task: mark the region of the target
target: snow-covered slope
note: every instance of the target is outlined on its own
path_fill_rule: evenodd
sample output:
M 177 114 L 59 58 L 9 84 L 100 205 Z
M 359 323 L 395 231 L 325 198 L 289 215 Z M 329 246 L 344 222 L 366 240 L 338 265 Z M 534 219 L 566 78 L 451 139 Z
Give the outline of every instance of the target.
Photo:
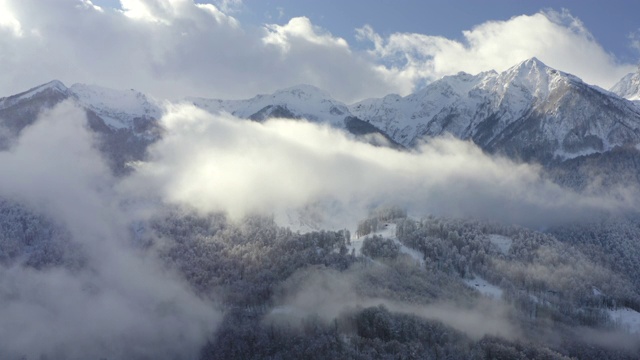
M 413 146 L 424 138 L 449 133 L 461 139 L 470 139 L 488 152 L 499 152 L 517 158 L 546 162 L 571 158 L 591 153 L 607 151 L 616 146 L 640 144 L 640 112 L 632 103 L 614 96 L 607 92 L 584 83 L 576 77 L 548 67 L 536 58 L 531 58 L 501 73 L 489 72 L 472 75 L 461 73 L 434 82 L 418 92 L 405 97 L 390 95 L 380 99 L 370 99 L 349 106 L 350 111 L 358 118 L 369 121 L 387 133 L 396 141 L 406 146 Z
M 640 65 L 638 71 L 634 73 L 630 73 L 624 77 L 616 84 L 609 90 L 621 97 L 634 101 L 640 101 Z
M 435 134 L 442 131 L 437 131 L 438 123 L 432 123 L 429 129 L 429 124 L 433 119 L 446 118 L 443 109 L 455 109 L 468 122 L 474 115 L 485 94 L 480 94 L 476 92 L 470 93 L 472 89 L 486 81 L 490 81 L 495 72 L 488 72 L 474 76 L 464 73 L 453 76 L 448 76 L 436 81 L 425 88 L 404 98 L 394 94 L 385 97 L 381 99 L 369 99 L 352 105 L 348 108 L 357 117 L 371 122 L 379 127 L 396 141 L 406 146 L 411 146 L 418 137 L 425 133 Z M 463 120 L 449 125 L 449 131 L 455 135 L 461 135 L 464 131 Z
M 37 114 L 44 108 L 49 108 L 63 100 L 70 98 L 74 99 L 78 104 L 98 116 L 112 129 L 134 128 L 138 120 L 143 119 L 150 120 L 159 118 L 162 114 L 160 101 L 151 98 L 144 94 L 134 90 L 115 90 L 93 85 L 75 84 L 68 88 L 61 82 L 56 79 L 48 83 L 35 87 L 19 94 L 0 99 L 0 111 L 9 111 L 13 109 L 33 108 Z
M 0 151 L 9 148 L 24 128 L 34 123 L 38 115 L 43 110 L 51 108 L 69 97 L 68 89 L 60 82 L 55 80 L 33 88 L 18 94 L 0 99 Z
M 273 117 L 305 119 L 343 129 L 357 137 L 383 139 L 382 143 L 410 147 L 418 145 L 422 140 L 445 134 L 472 141 L 489 153 L 500 153 L 516 159 L 551 164 L 591 154 L 605 153 L 617 147 L 633 148 L 640 144 L 640 108 L 630 101 L 583 82 L 579 78 L 548 67 L 536 58 L 530 58 L 501 73 L 491 71 L 473 75 L 462 73 L 445 77 L 408 96 L 388 95 L 379 99 L 369 99 L 348 106 L 332 98 L 328 93 L 310 85 L 300 85 L 244 100 L 186 99 L 195 105 L 212 113 L 227 112 L 241 118 L 262 121 Z M 157 138 L 157 121 L 162 113 L 160 101 L 133 90 L 121 91 L 80 84 L 67 88 L 59 81 L 53 81 L 23 93 L 0 100 L 0 114 L 11 133 L 16 133 L 30 121 L 16 120 L 29 108 L 32 119 L 41 108 L 50 107 L 67 98 L 72 98 L 87 109 L 89 117 L 100 120 L 94 121 L 95 129 L 105 126 L 104 131 L 127 131 L 153 139 Z M 618 94 L 633 98 L 640 88 L 640 73 L 628 75 L 614 89 Z M 377 133 L 383 136 L 368 136 Z
M 93 86 L 78 84 L 68 88 L 60 81 L 55 80 L 16 95 L 0 99 L 0 150 L 9 149 L 23 130 L 35 122 L 42 111 L 50 108 L 63 101 L 70 99 L 86 110 L 88 127 L 100 137 L 98 146 L 110 163 L 114 172 L 118 174 L 126 172 L 128 162 L 142 159 L 145 155 L 147 145 L 159 138 L 160 131 L 157 122 L 161 115 L 159 102 L 133 90 L 120 91 Z
M 69 88 L 70 94 L 84 107 L 95 112 L 98 116 L 104 120 L 106 124 L 115 129 L 124 128 L 133 128 L 135 119 L 158 119 L 161 115 L 161 107 L 160 102 L 142 93 L 132 89 L 128 90 L 115 90 L 93 85 L 75 84 Z
M 332 98 L 327 92 L 310 85 L 300 85 L 277 91 L 269 95 L 259 95 L 247 100 L 218 100 L 199 98 L 192 98 L 186 99 L 195 105 L 212 113 L 227 112 L 238 117 L 261 121 L 271 117 L 296 118 L 303 118 L 311 121 L 327 123 L 339 127 L 344 127 L 344 119 L 351 115 L 346 105 Z
M 56 95 L 63 97 L 68 96 L 68 89 L 63 83 L 57 80 L 52 81 L 47 83 L 33 88 L 21 93 L 11 96 L 3 98 L 0 98 L 0 109 L 6 109 L 12 106 L 14 106 L 22 102 L 28 101 L 38 97 Z

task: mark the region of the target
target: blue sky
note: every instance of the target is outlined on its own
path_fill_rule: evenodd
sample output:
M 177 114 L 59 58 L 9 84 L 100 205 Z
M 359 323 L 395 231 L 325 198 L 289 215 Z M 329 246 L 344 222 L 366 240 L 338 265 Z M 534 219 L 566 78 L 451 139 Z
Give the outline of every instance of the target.
M 161 98 L 181 98 L 187 96 L 230 99 L 245 98 L 300 84 L 310 84 L 326 90 L 337 99 L 348 103 L 370 97 L 379 97 L 392 93 L 406 95 L 439 78 L 463 71 L 473 74 L 490 70 L 502 71 L 534 56 L 553 68 L 579 76 L 586 82 L 608 89 L 626 74 L 636 70 L 640 54 L 640 1 L 550 0 L 528 1 L 482 0 L 419 1 L 323 0 L 217 0 L 208 2 L 192 0 L 0 0 L 0 84 L 0 96 L 13 94 L 54 79 L 62 80 L 65 84 L 86 83 L 119 89 L 133 88 Z
M 596 39 L 609 51 L 615 54 L 623 61 L 637 62 L 640 58 L 640 50 L 630 48 L 629 34 L 640 30 L 640 1 L 634 0 L 504 0 L 451 0 L 443 1 L 407 0 L 349 0 L 345 1 L 329 0 L 320 1 L 304 0 L 245 0 L 236 17 L 249 23 L 258 24 L 271 21 L 283 22 L 294 16 L 307 16 L 316 24 L 328 30 L 333 34 L 344 38 L 355 44 L 354 29 L 369 24 L 381 34 L 390 34 L 396 32 L 412 32 L 460 39 L 463 31 L 490 20 L 505 20 L 518 15 L 530 15 L 547 8 L 559 10 L 567 9 L 575 16 L 580 19 Z
M 640 32 L 640 1 L 634 0 L 449 0 L 432 1 L 420 0 L 275 0 L 245 0 L 240 4 L 235 4 L 232 14 L 244 23 L 259 26 L 265 23 L 284 23 L 293 17 L 306 16 L 315 24 L 326 29 L 334 35 L 344 38 L 355 45 L 355 29 L 367 24 L 372 26 L 379 33 L 388 35 L 397 32 L 411 32 L 460 39 L 463 31 L 490 20 L 507 20 L 513 16 L 533 14 L 544 9 L 567 10 L 582 21 L 595 38 L 608 51 L 616 55 L 621 61 L 632 62 L 640 62 L 640 49 L 633 49 L 629 38 L 630 34 Z M 95 4 L 117 8 L 121 7 L 119 0 L 93 0 Z M 198 3 L 210 3 L 220 5 L 221 1 L 200 1 Z

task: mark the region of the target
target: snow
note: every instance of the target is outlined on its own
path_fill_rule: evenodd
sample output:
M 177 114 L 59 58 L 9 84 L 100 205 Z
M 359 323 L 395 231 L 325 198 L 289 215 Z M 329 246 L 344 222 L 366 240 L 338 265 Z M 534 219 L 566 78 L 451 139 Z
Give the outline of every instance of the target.
M 631 333 L 635 333 L 640 334 L 640 313 L 634 310 L 627 308 L 620 308 L 615 310 L 608 310 L 608 312 L 613 321 L 620 325 Z
M 431 135 L 437 135 L 442 133 L 442 127 L 437 124 L 431 129 L 425 128 L 427 124 L 446 109 L 453 109 L 462 115 L 463 120 L 449 126 L 447 130 L 457 136 L 462 136 L 464 130 L 472 119 L 474 110 L 483 99 L 483 94 L 476 96 L 472 96 L 471 92 L 484 82 L 487 82 L 487 77 L 495 77 L 496 72 L 487 72 L 476 75 L 461 73 L 451 76 L 446 76 L 432 83 L 423 89 L 413 94 L 403 97 L 396 95 L 389 95 L 381 99 L 368 99 L 349 106 L 351 113 L 358 118 L 368 120 L 384 131 L 397 142 L 406 146 L 410 145 L 425 131 Z
M 394 94 L 377 99 L 368 99 L 348 106 L 333 99 L 329 93 L 310 85 L 300 85 L 244 100 L 222 100 L 198 98 L 187 99 L 194 105 L 214 114 L 224 112 L 243 118 L 249 118 L 256 114 L 255 120 L 267 119 L 271 114 L 301 118 L 343 129 L 345 117 L 354 116 L 370 123 L 385 133 L 397 143 L 410 147 L 426 136 L 437 136 L 448 133 L 460 139 L 474 139 L 481 148 L 507 141 L 505 130 L 531 113 L 541 114 L 540 129 L 541 136 L 530 141 L 518 139 L 522 148 L 544 142 L 555 144 L 548 147 L 549 154 L 561 161 L 611 149 L 618 145 L 627 144 L 640 127 L 640 108 L 596 87 L 589 86 L 574 76 L 548 67 L 538 59 L 531 58 L 501 73 L 490 71 L 472 75 L 463 72 L 437 80 L 417 92 L 404 97 Z M 112 128 L 130 128 L 136 118 L 159 118 L 162 114 L 160 102 L 134 90 L 116 90 L 90 85 L 76 84 L 67 89 L 60 81 L 53 81 L 15 96 L 28 97 L 46 89 L 52 89 L 70 94 L 82 105 L 94 111 Z M 640 72 L 624 77 L 612 90 L 617 94 L 640 100 Z M 582 95 L 593 91 L 609 96 L 599 104 Z M 0 99 L 0 108 L 14 99 Z M 582 143 L 586 136 L 597 142 Z
M 299 85 L 277 91 L 272 94 L 259 95 L 247 100 L 224 100 L 197 98 L 188 98 L 187 100 L 203 110 L 213 113 L 227 112 L 241 118 L 248 118 L 266 108 L 270 106 L 280 106 L 285 108 L 296 116 L 315 122 L 322 122 L 340 128 L 344 128 L 344 119 L 351 115 L 345 104 L 331 98 L 330 94 L 320 89 L 310 85 Z
M 0 99 L 0 109 L 8 107 L 20 101 L 26 100 L 31 98 L 36 95 L 48 90 L 51 91 L 56 91 L 60 93 L 65 94 L 68 90 L 66 86 L 61 82 L 57 80 L 54 80 L 50 82 L 30 89 L 25 92 L 12 96 L 5 98 Z
M 484 141 L 488 143 L 492 136 L 497 136 L 510 125 L 530 112 L 533 107 L 544 108 L 545 113 L 553 114 L 557 113 L 560 100 L 548 101 L 556 93 L 563 94 L 570 84 L 588 86 L 575 76 L 548 67 L 535 57 L 521 63 L 501 73 L 493 71 L 472 75 L 464 73 L 445 77 L 430 84 L 423 89 L 406 97 L 388 96 L 381 99 L 368 99 L 349 106 L 350 111 L 359 118 L 368 120 L 384 131 L 397 142 L 409 147 L 423 136 L 436 136 L 448 133 L 462 139 L 468 139 L 477 135 L 484 120 L 499 113 L 496 123 L 492 125 L 492 131 Z M 556 121 L 547 129 L 549 138 L 559 145 L 574 126 L 570 121 Z M 572 158 L 580 155 L 564 154 L 566 158 Z
M 98 86 L 81 84 L 73 84 L 69 89 L 78 102 L 95 112 L 110 126 L 114 128 L 129 128 L 133 126 L 133 120 L 136 118 L 153 118 L 158 119 L 162 114 L 160 102 L 141 93 L 132 89 L 128 90 L 118 90 L 110 89 Z
M 374 235 L 382 236 L 383 238 L 393 240 L 399 247 L 400 253 L 407 255 L 418 263 L 423 267 L 425 263 L 423 256 L 420 252 L 408 247 L 404 245 L 397 239 L 396 234 L 396 229 L 397 225 L 394 223 L 382 223 L 378 225 L 381 229 L 368 235 L 356 238 L 351 240 L 351 244 L 348 248 L 350 252 L 354 248 L 357 255 L 361 255 L 361 250 L 363 241 L 368 238 Z
M 503 290 L 498 287 L 493 285 L 483 278 L 476 275 L 474 279 L 464 279 L 464 283 L 469 286 L 479 291 L 481 294 L 494 299 L 502 299 Z
M 586 84 L 575 76 L 550 68 L 537 59 L 531 58 L 501 73 L 489 72 L 472 75 L 461 73 L 443 78 L 430 84 L 422 90 L 405 97 L 390 95 L 380 99 L 368 99 L 349 106 L 350 111 L 359 118 L 367 120 L 385 132 L 397 142 L 406 146 L 411 146 L 424 136 L 437 136 L 448 132 L 461 140 L 473 138 L 481 147 L 510 139 L 501 137 L 510 126 L 533 113 L 542 116 L 539 130 L 543 138 L 531 142 L 546 141 L 554 145 L 548 148 L 549 155 L 564 160 L 608 150 L 628 142 L 629 137 L 635 137 L 634 129 L 640 128 L 638 108 L 614 98 L 597 102 L 591 101 L 590 93 L 594 91 L 609 96 L 608 92 Z M 586 136 L 602 141 L 602 147 L 592 142 L 581 142 Z M 570 143 L 572 136 L 576 137 L 575 144 Z M 488 128 L 486 119 L 493 119 Z M 640 74 L 637 74 L 639 89 L 640 85 Z M 520 141 L 524 149 L 528 143 Z
M 353 239 L 351 239 L 350 244 L 350 245 L 346 246 L 350 253 L 353 249 L 355 249 L 355 254 L 358 255 L 362 255 L 361 248 L 362 250 L 363 241 L 368 237 L 366 236 L 362 236 L 364 237 L 360 237 Z
M 507 255 L 508 255 L 510 249 L 513 242 L 511 238 L 504 236 L 496 234 L 490 234 L 488 237 L 490 242 L 499 249 L 502 254 Z
M 625 98 L 632 101 L 636 101 L 640 100 L 640 65 L 636 73 L 631 73 L 622 78 L 621 80 L 610 89 L 610 91 L 621 97 Z
M 594 296 L 602 296 L 603 294 L 598 288 L 594 287 L 592 287 L 592 292 Z

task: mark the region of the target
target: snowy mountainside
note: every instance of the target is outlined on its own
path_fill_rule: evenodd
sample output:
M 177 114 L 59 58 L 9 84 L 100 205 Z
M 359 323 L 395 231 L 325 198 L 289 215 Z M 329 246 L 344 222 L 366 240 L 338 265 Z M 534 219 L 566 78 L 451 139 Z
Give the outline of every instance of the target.
M 57 80 L 53 80 L 53 81 L 37 86 L 26 91 L 12 96 L 6 97 L 0 99 L 0 109 L 6 109 L 16 105 L 23 101 L 27 101 L 36 97 L 44 95 L 51 95 L 58 94 L 62 96 L 68 96 L 69 91 L 67 87 L 61 82 Z
M 60 102 L 68 98 L 69 94 L 67 89 L 60 81 L 54 81 L 32 88 L 24 92 L 8 97 L 0 98 L 0 150 L 8 149 L 24 128 L 32 124 L 42 110 L 51 108 Z
M 617 83 L 610 89 L 610 91 L 621 97 L 634 101 L 640 101 L 640 65 L 635 73 L 630 73 L 625 76 Z
M 493 73 L 484 73 L 474 76 L 464 73 L 459 73 L 458 75 L 445 77 L 431 84 L 425 88 L 404 98 L 394 94 L 388 95 L 381 99 L 368 99 L 348 107 L 354 115 L 360 118 L 368 120 L 375 124 L 397 141 L 406 146 L 411 146 L 420 133 L 425 132 L 429 122 L 446 108 L 455 108 L 472 116 L 470 109 L 471 104 L 463 100 L 467 93 Z M 474 101 L 479 97 L 474 96 Z
M 250 99 L 242 100 L 221 100 L 201 98 L 189 98 L 185 100 L 200 108 L 213 114 L 225 112 L 240 118 L 261 122 L 271 118 L 304 119 L 316 123 L 325 124 L 338 129 L 344 130 L 357 138 L 377 146 L 390 146 L 396 148 L 403 147 L 386 133 L 368 121 L 364 121 L 352 115 L 348 108 L 345 104 L 334 99 L 326 92 L 316 87 L 309 85 L 298 85 L 277 91 L 272 94 L 258 95 Z
M 142 93 L 134 90 L 115 90 L 93 85 L 77 84 L 67 87 L 61 82 L 56 79 L 48 83 L 38 86 L 18 94 L 0 99 L 0 114 L 5 123 L 15 121 L 15 117 L 20 117 L 23 123 L 27 123 L 26 118 L 35 117 L 42 109 L 49 108 L 66 99 L 74 99 L 78 105 L 100 117 L 110 129 L 135 128 L 138 119 L 150 119 L 157 120 L 162 114 L 160 101 L 153 99 Z M 34 113 L 25 114 L 23 110 L 27 108 L 33 109 Z
M 35 122 L 42 111 L 53 107 L 63 101 L 71 99 L 79 106 L 85 109 L 89 128 L 99 136 L 99 147 L 116 174 L 127 172 L 127 162 L 143 159 L 147 145 L 159 138 L 160 130 L 157 121 L 161 115 L 161 108 L 159 102 L 133 90 L 122 91 L 107 89 L 96 86 L 77 84 L 69 88 L 59 81 L 55 80 L 33 88 L 19 94 L 0 99 L 0 150 L 8 149 L 20 135 L 21 131 Z
M 592 153 L 608 151 L 617 146 L 640 143 L 640 111 L 630 103 L 596 87 L 584 83 L 576 77 L 548 67 L 536 58 L 531 58 L 501 73 L 489 72 L 472 75 L 461 73 L 434 82 L 416 93 L 403 97 L 391 95 L 380 99 L 370 99 L 349 106 L 352 113 L 360 119 L 371 121 L 398 142 L 406 146 L 413 146 L 425 137 L 431 137 L 449 133 L 461 139 L 470 139 L 487 151 L 503 153 L 511 157 L 545 163 L 555 160 L 564 160 Z
M 490 71 L 474 75 L 463 73 L 445 77 L 412 94 L 403 97 L 393 94 L 348 105 L 334 99 L 327 92 L 310 85 L 299 85 L 244 100 L 221 100 L 191 97 L 185 100 L 211 113 L 227 112 L 237 117 L 259 121 L 275 117 L 308 120 L 338 128 L 372 143 L 411 148 L 428 138 L 449 134 L 461 139 L 472 141 L 489 153 L 498 153 L 517 160 L 539 162 L 546 166 L 582 157 L 607 153 L 616 148 L 635 148 L 640 142 L 640 108 L 630 101 L 583 82 L 579 78 L 549 67 L 536 58 L 530 58 L 501 73 Z M 68 88 L 58 81 L 53 81 L 20 94 L 0 99 L 0 145 L 6 148 L 10 138 L 17 136 L 22 128 L 32 123 L 42 108 L 48 108 L 65 99 L 71 98 L 87 110 L 92 130 L 103 133 L 118 134 L 119 138 L 112 146 L 134 138 L 143 139 L 149 143 L 160 137 L 160 130 L 157 121 L 162 115 L 162 102 L 135 90 L 114 90 L 92 85 L 76 84 Z M 613 90 L 620 95 L 632 94 L 640 83 L 640 73 L 625 77 Z M 144 144 L 138 144 L 134 159 L 144 152 Z M 119 158 L 132 158 L 123 152 Z
M 200 98 L 192 98 L 186 99 L 195 105 L 212 113 L 227 112 L 237 117 L 251 119 L 257 121 L 263 121 L 270 117 L 297 118 L 304 118 L 311 121 L 327 123 L 333 126 L 344 127 L 343 121 L 346 117 L 351 115 L 346 105 L 334 99 L 326 92 L 316 87 L 309 85 L 299 85 L 277 91 L 272 94 L 264 95 L 258 95 L 248 100 L 219 100 Z
M 99 86 L 80 84 L 74 84 L 69 89 L 70 94 L 83 106 L 93 111 L 104 120 L 106 124 L 114 128 L 133 127 L 135 119 L 159 119 L 162 113 L 161 107 L 158 101 L 142 93 L 132 89 L 122 91 L 105 88 Z

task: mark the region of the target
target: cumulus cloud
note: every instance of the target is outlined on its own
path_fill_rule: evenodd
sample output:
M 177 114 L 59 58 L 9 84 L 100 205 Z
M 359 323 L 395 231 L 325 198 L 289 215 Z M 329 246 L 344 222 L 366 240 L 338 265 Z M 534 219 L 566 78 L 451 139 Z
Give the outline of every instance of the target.
M 40 1 L 36 0 L 1 0 L 0 5 L 0 67 L 10 70 L 0 73 L 0 94 L 10 95 L 56 78 L 66 83 L 82 82 L 116 88 L 133 88 L 161 98 L 181 98 L 187 96 L 222 98 L 245 98 L 302 83 L 314 85 L 324 89 L 343 102 L 352 102 L 369 97 L 380 97 L 390 93 L 407 94 L 426 82 L 461 70 L 473 73 L 491 69 L 502 70 L 534 55 L 550 65 L 582 77 L 588 82 L 608 87 L 633 68 L 619 63 L 595 41 L 581 22 L 567 12 L 547 12 L 518 16 L 506 21 L 490 21 L 464 32 L 464 42 L 422 34 L 396 33 L 384 38 L 369 27 L 358 29 L 359 38 L 374 43 L 371 52 L 354 50 L 347 41 L 315 25 L 307 17 L 296 17 L 277 24 L 242 24 L 232 15 L 248 6 L 235 1 L 222 0 L 211 4 L 197 3 L 193 0 L 122 0 L 116 9 L 96 6 L 89 0 Z
M 384 65 L 411 84 L 415 84 L 426 79 L 431 80 L 462 71 L 473 73 L 490 70 L 503 71 L 521 61 L 535 56 L 550 66 L 577 75 L 587 82 L 608 88 L 633 69 L 633 65 L 620 63 L 596 41 L 581 21 L 566 10 L 560 12 L 549 10 L 530 15 L 520 15 L 505 21 L 489 21 L 463 32 L 463 42 L 442 37 L 411 33 L 395 33 L 384 39 L 370 27 L 366 26 L 357 30 L 359 39 L 370 41 L 374 47 L 370 52 L 374 57 L 382 60 Z
M 87 0 L 40 1 L 34 0 L 3 0 L 0 4 L 0 45 L 3 55 L 0 59 L 0 67 L 11 70 L 0 74 L 0 93 L 12 94 L 56 78 L 66 83 L 92 83 L 114 88 L 134 88 L 158 97 L 179 98 L 190 96 L 229 98 L 247 97 L 302 83 L 309 83 L 323 88 L 342 100 L 349 101 L 372 96 L 381 96 L 393 90 L 382 75 L 364 54 L 353 53 L 345 40 L 313 25 L 304 17 L 294 18 L 284 24 L 244 25 L 227 12 L 238 6 L 227 0 L 216 5 L 196 3 L 192 0 L 123 0 L 119 9 L 99 8 Z
M 21 203 L 64 227 L 85 258 L 86 266 L 72 269 L 56 268 L 37 270 L 15 264 L 10 267 L 0 266 L 0 346 L 0 358 L 36 358 L 45 357 L 71 359 L 104 358 L 114 359 L 195 357 L 219 321 L 219 314 L 210 304 L 196 296 L 177 276 L 165 270 L 150 254 L 144 257 L 132 248 L 128 224 L 134 214 L 121 207 L 119 198 L 112 190 L 114 179 L 93 145 L 92 135 L 85 129 L 86 119 L 83 111 L 68 103 L 63 103 L 40 117 L 36 124 L 24 130 L 22 136 L 10 151 L 0 153 L 0 166 L 8 176 L 0 176 L 0 197 Z
M 150 148 L 150 161 L 137 165 L 135 175 L 127 180 L 125 188 L 134 193 L 160 194 L 166 202 L 194 206 L 203 211 L 226 211 L 237 217 L 256 212 L 276 214 L 320 202 L 327 208 L 332 225 L 339 227 L 351 226 L 373 206 L 388 203 L 404 206 L 414 213 L 477 217 L 529 225 L 538 225 L 585 215 L 594 212 L 633 208 L 637 197 L 634 192 L 623 192 L 614 197 L 580 194 L 563 188 L 545 179 L 538 167 L 486 155 L 472 143 L 449 138 L 435 139 L 415 152 L 401 152 L 352 140 L 341 131 L 302 121 L 276 120 L 260 123 L 237 119 L 229 115 L 212 115 L 189 105 L 171 107 L 161 122 L 167 130 L 165 138 Z
M 8 32 L 8 36 L 21 37 L 23 34 L 22 28 L 20 23 L 15 17 L 9 5 L 7 0 L 2 0 L 0 3 L 0 7 L 3 11 L 0 14 L 0 36 L 6 36 L 7 34 L 2 34 L 2 31 Z
M 291 42 L 297 39 L 302 39 L 318 45 L 327 46 L 341 47 L 348 51 L 348 43 L 343 39 L 334 37 L 330 34 L 322 33 L 322 29 L 313 26 L 309 19 L 305 17 L 298 17 L 292 19 L 285 25 L 270 24 L 265 27 L 270 31 L 263 39 L 265 43 L 279 46 L 285 52 L 290 51 L 291 47 Z

